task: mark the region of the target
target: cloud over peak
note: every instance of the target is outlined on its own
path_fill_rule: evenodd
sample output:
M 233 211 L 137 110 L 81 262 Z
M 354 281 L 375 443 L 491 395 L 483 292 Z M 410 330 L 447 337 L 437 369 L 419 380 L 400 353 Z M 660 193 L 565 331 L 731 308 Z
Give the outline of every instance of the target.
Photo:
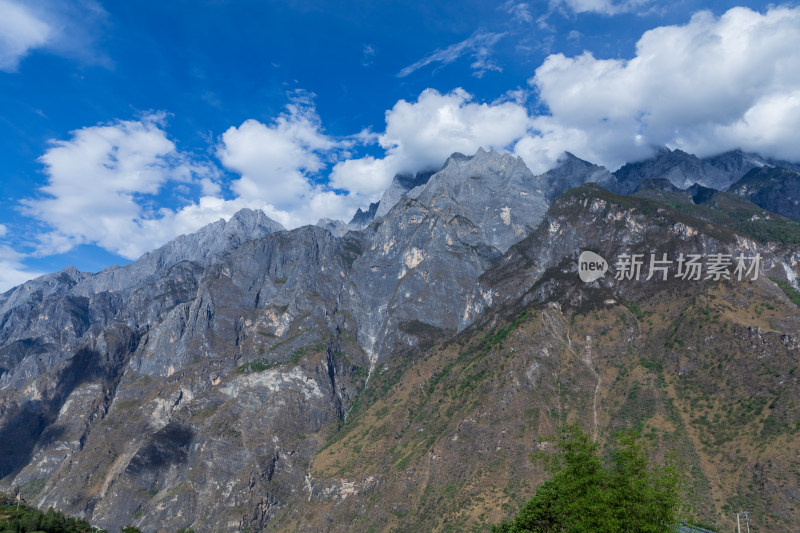
M 800 17 L 800 8 L 773 8 L 762 14 L 745 8 L 733 8 L 718 18 L 707 12 L 696 13 L 686 25 L 659 27 L 644 33 L 636 45 L 636 57 L 627 60 L 597 58 L 588 51 L 574 58 L 559 54 L 549 55 L 530 80 L 550 113 L 534 119 L 535 134 L 523 141 L 518 150 L 531 159 L 567 149 L 583 157 L 615 167 L 628 160 L 646 157 L 652 145 L 669 145 L 703 156 L 738 148 L 780 158 L 796 159 L 800 136 Z
M 491 104 L 475 102 L 472 95 L 459 88 L 447 93 L 441 93 L 433 89 L 425 89 L 414 102 L 399 100 L 386 114 L 386 129 L 377 139 L 386 154 L 384 158 L 367 157 L 340 162 L 332 169 L 331 182 L 335 186 L 348 189 L 357 187 L 366 194 L 378 194 L 387 188 L 396 173 L 409 172 L 440 167 L 452 152 L 473 153 L 480 147 L 502 149 L 511 145 L 526 132 L 529 124 L 529 117 L 524 107 L 511 101 Z

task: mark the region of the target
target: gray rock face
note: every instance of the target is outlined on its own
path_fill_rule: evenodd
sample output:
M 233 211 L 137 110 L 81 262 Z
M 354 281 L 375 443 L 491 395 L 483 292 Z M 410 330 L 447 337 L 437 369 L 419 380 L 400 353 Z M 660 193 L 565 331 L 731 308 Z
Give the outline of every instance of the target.
M 396 205 L 362 232 L 351 234 L 351 247 L 357 251 L 347 285 L 340 298 L 340 306 L 350 310 L 357 326 L 357 340 L 371 358 L 371 367 L 405 346 L 419 342 L 419 338 L 409 332 L 422 323 L 443 333 L 457 331 L 470 323 L 466 318 L 475 279 L 512 244 L 523 238 L 537 225 L 547 208 L 543 195 L 534 189 L 534 177 L 520 158 L 480 150 L 472 157 L 455 154 L 448 159 L 442 170 L 429 177 L 420 174 L 411 182 L 398 177 L 394 182 L 404 188 L 414 183 L 422 183 L 404 194 Z
M 483 242 L 503 252 L 526 235 L 529 229 L 536 226 L 547 210 L 547 204 L 543 195 L 535 189 L 536 179 L 521 159 L 507 154 L 501 155 L 493 151 L 489 153 L 481 149 L 472 157 L 455 154 L 450 157 L 441 171 L 433 175 L 425 186 L 419 186 L 407 193 L 407 197 L 416 200 L 430 209 L 443 212 L 462 213 L 475 225 L 482 238 Z
M 173 306 L 191 296 L 196 281 L 203 269 L 223 259 L 226 254 L 241 244 L 283 229 L 281 225 L 273 221 L 261 212 L 246 209 L 239 212 L 226 222 L 221 220 L 206 226 L 194 234 L 180 236 L 162 247 L 123 267 L 116 266 L 110 267 L 97 274 L 81 273 L 72 266 L 56 274 L 46 275 L 14 288 L 0 296 L 0 316 L 2 320 L 0 331 L 0 343 L 14 342 L 29 338 L 35 338 L 67 348 L 91 328 L 103 328 L 110 320 L 125 318 L 132 328 L 154 322 L 165 307 Z M 0 374 L 0 383 L 9 377 Z
M 370 204 L 367 211 L 363 211 L 359 208 L 351 220 L 349 224 L 357 226 L 359 229 L 364 227 L 368 225 L 375 217 L 379 204 L 379 202 L 375 202 Z
M 327 218 L 319 220 L 316 225 L 326 229 L 336 236 L 340 237 L 351 231 L 357 231 L 362 229 L 368 225 L 374 218 L 379 203 L 375 202 L 370 205 L 367 211 L 363 211 L 359 208 L 352 218 L 350 222 L 346 223 L 341 220 L 335 220 Z
M 541 175 L 536 177 L 537 188 L 542 191 L 549 204 L 557 197 L 571 188 L 576 187 L 588 182 L 594 182 L 606 188 L 613 188 L 616 182 L 613 175 L 604 167 L 598 166 L 577 158 L 573 154 L 566 152 L 554 168 Z
M 695 184 L 724 191 L 751 169 L 770 164 L 766 160 L 754 154 L 747 154 L 740 151 L 734 151 L 705 159 L 701 159 L 680 150 L 672 150 L 662 147 L 653 158 L 640 162 L 626 164 L 614 173 L 617 183 L 609 188 L 615 192 L 628 195 L 636 191 L 642 179 L 666 179 L 680 189 L 686 189 Z
M 394 178 L 388 189 L 384 192 L 373 217 L 383 218 L 400 200 L 406 193 L 414 188 L 425 184 L 434 173 L 436 171 L 423 171 L 413 175 L 409 174 L 397 174 Z
M 735 150 L 710 157 L 704 159 L 707 163 L 733 177 L 741 177 L 754 168 L 761 168 L 767 166 L 772 166 L 772 162 L 754 153 L 746 153 L 739 150 Z
M 744 197 L 761 207 L 800 222 L 800 172 L 791 169 L 771 167 L 760 167 L 752 170 L 730 187 L 729 191 Z
M 683 281 L 675 278 L 675 265 L 671 265 L 668 282 L 657 278 L 649 282 L 617 280 L 614 274 L 616 258 L 621 254 L 641 253 L 646 259 L 652 253 L 667 253 L 671 259 L 679 253 L 707 255 L 721 253 L 735 257 L 738 253 L 761 254 L 761 281 L 771 276 L 794 283 L 800 273 L 800 253 L 796 250 L 756 242 L 726 229 L 722 230 L 698 219 L 663 210 L 648 213 L 647 206 L 636 197 L 622 198 L 590 183 L 560 196 L 554 201 L 541 225 L 528 237 L 513 247 L 481 277 L 473 296 L 476 317 L 491 305 L 500 310 L 506 305 L 524 306 L 534 302 L 542 302 L 559 293 L 562 285 L 573 284 L 578 277 L 578 256 L 585 250 L 594 251 L 609 262 L 609 271 L 597 281 L 586 283 L 587 287 L 609 289 L 620 297 L 633 300 L 654 289 L 665 292 L 680 291 Z M 584 305 L 586 294 L 577 294 L 570 304 L 576 307 Z M 641 280 L 646 278 L 648 266 L 644 264 Z
M 384 193 L 380 201 L 371 203 L 366 211 L 359 208 L 350 221 L 346 223 L 342 220 L 322 219 L 318 221 L 316 225 L 327 229 L 337 236 L 342 236 L 348 232 L 362 230 L 377 218 L 383 218 L 400 200 L 406 193 L 415 187 L 426 183 L 434 171 L 427 171 L 414 174 L 397 174 L 388 188 Z
M 182 261 L 189 261 L 206 266 L 216 261 L 228 251 L 243 243 L 284 229 L 283 226 L 266 216 L 263 212 L 249 209 L 242 209 L 227 221 L 221 219 L 202 228 L 198 232 L 188 235 L 181 235 L 155 251 L 147 253 L 135 262 L 123 267 L 111 267 L 89 278 L 77 290 L 87 294 L 107 290 L 121 290 L 148 279 L 165 269 Z

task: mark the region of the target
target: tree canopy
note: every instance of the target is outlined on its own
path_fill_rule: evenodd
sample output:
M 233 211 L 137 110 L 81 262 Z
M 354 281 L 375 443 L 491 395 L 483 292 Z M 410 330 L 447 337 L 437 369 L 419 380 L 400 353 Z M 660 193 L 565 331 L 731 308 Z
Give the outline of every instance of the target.
M 536 461 L 543 461 L 552 477 L 536 489 L 535 495 L 522 507 L 516 517 L 493 527 L 493 533 L 596 532 L 631 532 L 652 533 L 673 531 L 679 522 L 678 511 L 680 504 L 680 477 L 674 467 L 650 465 L 644 449 L 632 431 L 620 432 L 617 439 L 618 447 L 612 452 L 609 466 L 604 465 L 596 443 L 576 425 L 563 426 L 555 442 L 554 453 L 537 452 L 532 458 Z

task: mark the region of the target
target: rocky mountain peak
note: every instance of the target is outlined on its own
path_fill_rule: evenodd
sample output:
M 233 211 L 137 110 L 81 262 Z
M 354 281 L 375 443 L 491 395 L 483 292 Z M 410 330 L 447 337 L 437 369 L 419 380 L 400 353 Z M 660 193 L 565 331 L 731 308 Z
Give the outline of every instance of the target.
M 631 194 L 637 190 L 641 181 L 648 178 L 666 179 L 680 189 L 686 189 L 696 184 L 724 191 L 751 169 L 766 164 L 765 160 L 753 154 L 745 154 L 738 150 L 712 157 L 703 159 L 678 149 L 671 150 L 666 147 L 658 147 L 653 157 L 643 161 L 626 164 L 614 173 L 617 183 L 611 188 L 616 192 L 622 194 Z
M 560 194 L 571 188 L 576 187 L 588 182 L 598 183 L 605 187 L 611 187 L 614 183 L 614 176 L 604 167 L 595 165 L 579 158 L 569 152 L 565 152 L 554 167 L 543 174 L 536 177 L 536 186 L 550 202 Z
M 442 170 L 433 175 L 425 186 L 417 188 L 408 195 L 427 203 L 436 196 L 447 195 L 455 199 L 464 199 L 480 189 L 484 192 L 500 192 L 500 188 L 511 187 L 523 187 L 532 184 L 533 175 L 520 157 L 516 157 L 507 153 L 501 154 L 493 150 L 489 151 L 479 148 L 475 155 L 471 156 L 455 153 L 448 158 Z
M 500 176 L 517 170 L 531 174 L 521 157 L 512 155 L 508 153 L 500 153 L 492 149 L 488 151 L 480 146 L 474 155 L 468 156 L 457 152 L 452 154 L 445 163 L 440 173 L 445 173 L 451 175 L 459 175 L 474 174 L 474 176 L 496 174 Z
M 419 186 L 408 192 L 406 197 L 419 203 L 429 209 L 451 216 L 461 215 L 473 224 L 485 243 L 503 252 L 526 235 L 529 229 L 537 225 L 547 209 L 546 199 L 536 186 L 536 179 L 520 157 L 479 149 L 473 157 L 457 153 L 450 156 L 441 171 L 432 175 L 425 185 Z
M 760 168 L 766 166 L 771 166 L 771 164 L 759 155 L 754 153 L 746 153 L 738 149 L 730 151 L 705 159 L 712 165 L 733 175 L 742 176 L 754 168 Z
M 244 243 L 284 229 L 282 225 L 271 219 L 260 210 L 242 209 L 236 213 L 228 220 L 220 219 L 201 228 L 194 233 L 181 235 L 157 249 L 144 255 L 134 262 L 127 265 L 109 267 L 94 275 L 88 275 L 77 284 L 73 291 L 78 294 L 87 295 L 105 291 L 119 291 L 146 283 L 151 279 L 160 275 L 162 271 L 182 262 L 187 261 L 206 267 L 216 262 L 227 253 Z
M 359 208 L 349 223 L 349 224 L 358 226 L 363 227 L 369 224 L 370 221 L 374 218 L 378 208 L 380 202 L 374 202 L 369 205 L 368 210 L 364 211 Z
M 224 222 L 224 232 L 228 235 L 239 235 L 246 236 L 253 233 L 259 234 L 265 231 L 270 232 L 279 231 L 285 229 L 281 224 L 268 217 L 262 210 L 243 208 L 235 213 L 227 222 Z
M 435 172 L 434 170 L 427 170 L 418 172 L 414 174 L 408 173 L 399 173 L 395 175 L 392 182 L 389 187 L 382 196 L 374 213 L 373 218 L 383 218 L 398 202 L 405 194 L 414 188 L 425 184 Z

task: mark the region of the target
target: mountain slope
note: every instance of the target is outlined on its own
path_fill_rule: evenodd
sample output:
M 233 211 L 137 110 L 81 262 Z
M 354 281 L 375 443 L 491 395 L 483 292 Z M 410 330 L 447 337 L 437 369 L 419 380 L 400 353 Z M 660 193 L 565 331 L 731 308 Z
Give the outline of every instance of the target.
M 800 222 L 800 172 L 791 169 L 766 167 L 751 170 L 730 187 L 729 191 L 746 198 L 763 208 Z
M 800 518 L 796 504 L 799 480 L 782 475 L 800 467 L 795 453 L 800 429 L 798 363 L 800 312 L 771 280 L 717 282 L 605 280 L 591 284 L 581 283 L 575 271 L 578 252 L 588 246 L 609 258 L 621 250 L 649 253 L 653 242 L 667 252 L 734 250 L 746 242 L 720 227 L 713 238 L 696 230 L 708 229 L 667 208 L 585 187 L 559 197 L 537 232 L 515 247 L 481 278 L 481 286 L 495 289 L 495 304 L 477 324 L 410 363 L 385 366 L 362 395 L 367 406 L 352 412 L 345 427 L 314 457 L 309 505 L 301 521 L 278 517 L 278 524 L 299 526 L 299 530 L 349 530 L 438 531 L 478 530 L 513 513 L 546 474 L 527 460 L 539 437 L 552 432 L 559 422 L 578 422 L 605 443 L 617 428 L 639 426 L 658 447 L 653 452 L 657 460 L 669 449 L 678 451 L 689 494 L 702 521 L 725 526 L 727 510 L 748 507 L 761 531 L 788 531 Z M 784 264 L 798 260 L 796 252 L 773 253 L 751 241 L 766 257 L 765 269 L 781 276 Z

